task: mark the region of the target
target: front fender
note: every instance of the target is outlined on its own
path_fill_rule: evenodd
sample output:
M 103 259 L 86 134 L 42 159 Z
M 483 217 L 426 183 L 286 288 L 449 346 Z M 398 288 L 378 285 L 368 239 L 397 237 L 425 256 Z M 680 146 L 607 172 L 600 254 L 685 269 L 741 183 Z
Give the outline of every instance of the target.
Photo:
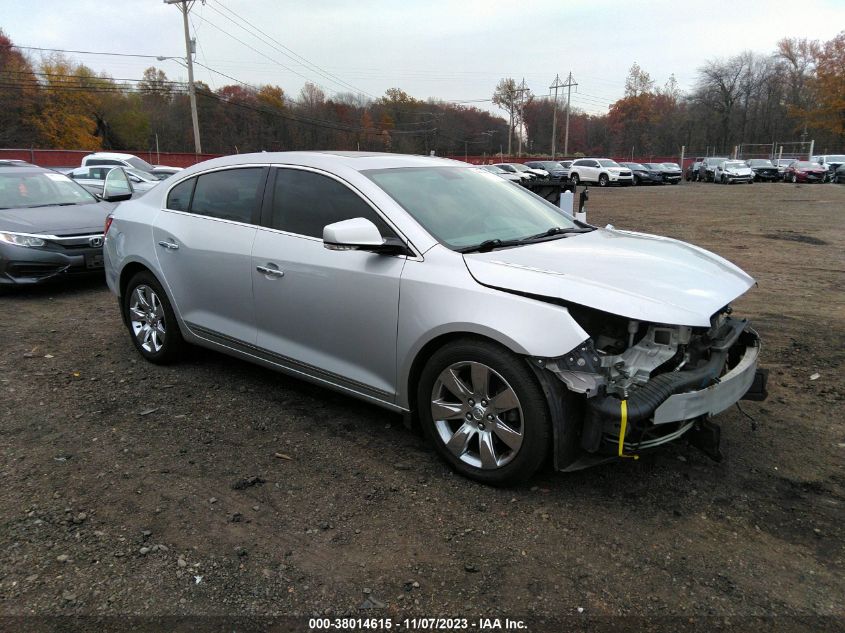
M 468 334 L 482 336 L 497 342 L 518 354 L 526 356 L 554 357 L 565 354 L 590 336 L 575 322 L 565 307 L 483 286 L 474 280 L 465 266 L 461 255 L 438 245 L 426 253 L 425 262 L 409 260 L 403 270 L 401 286 L 397 340 L 397 405 L 409 409 L 410 391 L 416 387 L 408 383 L 415 360 L 426 345 L 437 338 L 448 334 Z

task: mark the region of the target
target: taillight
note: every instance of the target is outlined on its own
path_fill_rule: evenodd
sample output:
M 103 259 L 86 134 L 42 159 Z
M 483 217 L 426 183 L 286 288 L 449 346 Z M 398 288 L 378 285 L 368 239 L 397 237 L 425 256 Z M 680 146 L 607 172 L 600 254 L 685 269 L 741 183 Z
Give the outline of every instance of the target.
M 105 221 L 104 230 L 104 236 L 107 235 L 113 220 L 113 215 L 109 214 L 106 219 Z

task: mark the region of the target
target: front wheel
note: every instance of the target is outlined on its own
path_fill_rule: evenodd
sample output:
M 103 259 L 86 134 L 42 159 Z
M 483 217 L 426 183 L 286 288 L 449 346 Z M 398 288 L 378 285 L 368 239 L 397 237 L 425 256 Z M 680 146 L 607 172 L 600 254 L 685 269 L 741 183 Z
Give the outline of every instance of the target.
M 150 272 L 139 272 L 130 280 L 123 298 L 125 311 L 133 344 L 145 359 L 156 364 L 167 364 L 178 360 L 185 345 L 180 332 L 175 315 L 167 297 L 157 279 Z
M 569 175 L 569 178 L 573 184 L 577 186 L 579 184 L 580 180 L 579 175 L 576 173 Z
M 466 339 L 449 345 L 435 352 L 423 370 L 417 392 L 417 402 L 423 430 L 443 459 L 458 473 L 480 482 L 492 485 L 511 485 L 528 479 L 545 461 L 550 443 L 550 416 L 545 396 L 525 360 L 506 349 L 491 343 Z
M 791 176 L 791 181 L 792 183 L 796 183 L 798 182 L 797 177 L 797 175 L 793 173 Z
M 600 187 L 604 187 L 608 186 L 609 182 L 609 177 L 605 174 L 601 174 L 598 180 L 598 184 Z

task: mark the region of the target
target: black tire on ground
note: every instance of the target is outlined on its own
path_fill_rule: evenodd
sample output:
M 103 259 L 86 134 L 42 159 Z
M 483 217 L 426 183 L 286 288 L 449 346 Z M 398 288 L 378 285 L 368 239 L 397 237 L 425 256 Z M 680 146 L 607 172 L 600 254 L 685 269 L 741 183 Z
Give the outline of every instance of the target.
M 638 176 L 634 176 L 633 181 L 633 185 L 640 185 L 641 183 L 641 181 L 639 177 Z
M 164 290 L 153 274 L 147 271 L 142 271 L 133 276 L 126 288 L 122 301 L 122 309 L 126 315 L 130 337 L 139 353 L 147 360 L 156 364 L 168 364 L 178 361 L 181 357 L 186 345 L 181 334 L 175 315 Z M 164 330 L 164 342 L 158 350 L 145 349 L 132 327 L 130 311 L 136 289 L 144 286 L 150 289 L 160 303 Z
M 603 187 L 604 187 L 608 186 L 609 182 L 609 177 L 605 174 L 600 174 L 598 181 L 598 186 Z
M 793 183 L 797 183 L 797 176 L 794 172 L 791 176 L 791 182 Z
M 442 348 L 433 354 L 423 370 L 417 388 L 417 406 L 422 429 L 439 454 L 456 472 L 482 483 L 497 486 L 512 485 L 526 480 L 544 464 L 549 453 L 552 437 L 549 407 L 542 389 L 524 359 L 503 347 L 491 342 L 472 339 L 461 339 Z M 449 449 L 437 430 L 433 417 L 431 404 L 435 385 L 442 372 L 455 364 L 467 362 L 481 363 L 499 374 L 513 390 L 522 410 L 520 425 L 522 433 L 522 443 L 515 455 L 506 463 L 500 467 L 488 469 L 474 466 L 463 461 Z M 455 420 L 455 425 L 463 424 L 461 420 Z
M 574 185 L 578 185 L 580 181 L 579 175 L 576 173 L 570 175 L 570 179 Z

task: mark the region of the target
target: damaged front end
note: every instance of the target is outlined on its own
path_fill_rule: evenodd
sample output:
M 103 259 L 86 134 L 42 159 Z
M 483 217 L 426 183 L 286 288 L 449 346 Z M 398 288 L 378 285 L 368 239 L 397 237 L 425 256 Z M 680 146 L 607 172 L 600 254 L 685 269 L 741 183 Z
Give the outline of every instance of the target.
M 685 435 L 712 457 L 719 460 L 719 428 L 708 419 L 744 398 L 760 400 L 765 398 L 766 372 L 756 369 L 761 345 L 759 337 L 746 320 L 731 317 L 729 306 L 712 316 L 710 328 L 644 323 L 584 308 L 569 308 L 574 317 L 591 336 L 569 353 L 559 358 L 537 360 L 537 364 L 549 372 L 572 393 L 583 394 L 583 420 L 578 439 L 581 456 L 579 464 L 613 456 L 628 457 Z M 558 468 L 571 469 L 581 466 L 558 461 Z

